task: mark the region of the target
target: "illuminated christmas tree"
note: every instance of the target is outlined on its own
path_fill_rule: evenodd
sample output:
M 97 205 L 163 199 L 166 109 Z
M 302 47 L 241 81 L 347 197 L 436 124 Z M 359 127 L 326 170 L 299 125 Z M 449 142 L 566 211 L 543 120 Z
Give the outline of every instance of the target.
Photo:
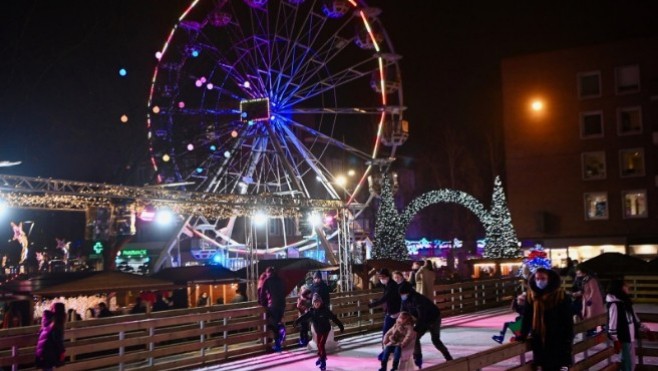
M 519 245 L 515 230 L 512 224 L 511 217 L 506 200 L 500 177 L 496 177 L 494 185 L 494 189 L 492 197 L 492 204 L 490 212 L 490 224 L 488 227 L 487 239 L 485 249 L 483 254 L 485 258 L 516 258 L 521 256 Z
M 390 178 L 385 173 L 381 179 L 381 202 L 376 217 L 374 246 L 373 244 L 372 255 L 373 259 L 385 259 L 404 260 L 408 259 L 408 253 L 404 237 L 404 230 L 402 227 L 401 219 L 397 211 L 395 206 Z

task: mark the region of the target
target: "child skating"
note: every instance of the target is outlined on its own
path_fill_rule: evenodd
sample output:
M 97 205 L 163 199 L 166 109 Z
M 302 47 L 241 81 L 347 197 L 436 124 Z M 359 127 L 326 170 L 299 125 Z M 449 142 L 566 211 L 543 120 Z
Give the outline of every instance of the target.
M 496 335 L 492 336 L 492 339 L 502 345 L 508 328 L 514 335 L 511 341 L 514 341 L 516 336 L 518 336 L 520 333 L 524 309 L 526 301 L 526 294 L 525 292 L 515 297 L 517 298 L 513 301 L 512 308 L 518 315 L 514 321 L 509 321 L 504 323 L 502 330 L 500 331 L 500 335 Z
M 327 357 L 325 347 L 326 342 L 331 329 L 331 320 L 339 327 L 341 334 L 344 330 L 344 327 L 342 323 L 323 303 L 319 295 L 314 295 L 312 301 L 312 307 L 304 314 L 294 321 L 295 327 L 304 321 L 309 321 L 312 323 L 317 335 L 318 359 L 315 364 L 319 366 L 320 370 L 326 370 L 326 361 Z
M 393 327 L 384 335 L 383 340 L 384 350 L 382 354 L 381 365 L 380 371 L 386 371 L 389 356 L 392 352 L 394 355 L 391 371 L 397 371 L 403 354 L 404 352 L 408 356 L 404 358 L 410 359 L 413 352 L 416 337 L 416 333 L 413 328 L 414 324 L 413 316 L 406 312 L 401 312 L 398 317 Z

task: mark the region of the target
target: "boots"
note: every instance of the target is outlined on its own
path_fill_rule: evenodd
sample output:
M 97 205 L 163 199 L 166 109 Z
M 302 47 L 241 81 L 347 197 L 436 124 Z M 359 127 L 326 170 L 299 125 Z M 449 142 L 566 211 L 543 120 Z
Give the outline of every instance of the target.
M 496 335 L 492 336 L 492 339 L 497 342 L 497 343 L 502 344 L 503 340 L 504 342 L 504 337 L 501 335 Z
M 298 343 L 300 347 L 306 347 L 309 341 L 308 334 L 308 332 L 307 331 L 304 331 L 300 332 L 300 337 Z
M 394 359 L 393 362 L 392 366 L 391 371 L 397 371 L 398 369 L 399 363 L 399 359 Z
M 316 365 L 318 365 L 321 371 L 325 371 L 326 369 L 326 358 L 324 357 L 322 357 L 317 360 L 319 361 L 316 361 Z
M 285 345 L 286 335 L 286 329 L 284 325 L 280 324 L 278 330 L 278 334 L 279 342 L 281 345 Z
M 422 367 L 422 354 L 420 355 L 414 355 L 414 363 L 420 370 Z
M 381 360 L 381 369 L 380 367 L 379 371 L 387 371 L 387 364 L 388 362 Z

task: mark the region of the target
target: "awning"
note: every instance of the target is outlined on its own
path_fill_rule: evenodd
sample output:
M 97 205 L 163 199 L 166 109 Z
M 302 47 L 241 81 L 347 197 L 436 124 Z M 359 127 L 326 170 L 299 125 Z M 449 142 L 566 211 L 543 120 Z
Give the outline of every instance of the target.
M 172 281 L 163 280 L 130 273 L 125 273 L 114 271 L 103 271 L 99 272 L 88 272 L 88 276 L 76 277 L 71 276 L 67 281 L 65 276 L 50 282 L 57 282 L 49 285 L 43 282 L 45 278 L 41 277 L 34 281 L 35 284 L 31 294 L 45 296 L 73 296 L 87 294 L 96 294 L 120 291 L 135 290 L 162 290 L 173 289 L 177 287 Z M 38 285 L 35 281 L 39 281 Z

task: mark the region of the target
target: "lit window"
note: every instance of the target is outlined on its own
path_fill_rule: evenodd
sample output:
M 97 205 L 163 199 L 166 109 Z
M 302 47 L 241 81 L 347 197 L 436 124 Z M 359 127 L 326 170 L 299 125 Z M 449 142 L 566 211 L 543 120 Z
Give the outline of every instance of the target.
M 586 112 L 580 114 L 580 122 L 581 138 L 594 138 L 603 137 L 604 133 L 603 126 L 603 116 L 601 112 Z
M 630 177 L 643 176 L 645 175 L 645 171 L 644 152 L 642 148 L 636 148 L 630 149 L 620 150 L 620 167 L 621 177 Z
M 605 151 L 599 151 L 597 152 L 588 152 L 582 154 L 582 176 L 584 180 L 590 180 L 605 179 L 607 175 L 606 174 L 606 170 Z
M 637 92 L 640 90 L 640 73 L 638 65 L 630 65 L 628 66 L 616 67 L 615 72 L 616 90 L 617 94 L 621 94 Z
M 586 98 L 601 97 L 601 77 L 599 71 L 594 71 L 592 72 L 578 73 L 578 90 L 580 98 Z
M 623 191 L 622 196 L 623 214 L 624 218 L 645 218 L 648 216 L 647 205 L 647 197 L 646 190 L 635 190 L 631 191 Z
M 607 193 L 601 192 L 594 193 L 585 193 L 584 197 L 585 217 L 586 220 L 603 220 L 608 219 L 608 202 Z
M 640 107 L 630 107 L 626 108 L 620 108 L 618 111 L 618 134 L 623 135 L 637 134 L 642 133 L 642 116 Z

